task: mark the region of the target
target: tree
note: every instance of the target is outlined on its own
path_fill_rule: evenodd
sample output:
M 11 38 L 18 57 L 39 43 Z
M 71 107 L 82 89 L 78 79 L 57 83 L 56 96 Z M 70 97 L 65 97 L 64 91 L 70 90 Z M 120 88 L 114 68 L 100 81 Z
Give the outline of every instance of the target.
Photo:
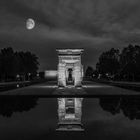
M 30 52 L 20 52 L 16 53 L 16 58 L 18 58 L 18 61 L 16 61 L 17 66 L 18 64 L 18 68 L 17 70 L 18 74 L 20 74 L 24 76 L 24 79 L 28 79 L 28 75 L 29 76 L 28 74 L 32 74 L 36 74 L 36 73 L 38 69 L 39 64 L 38 59 L 38 57 L 34 54 L 33 54 Z
M 117 49 L 111 48 L 113 49 L 111 49 L 108 51 L 104 52 L 100 55 L 98 63 L 96 65 L 96 69 L 99 73 L 104 75 L 108 73 L 109 74 L 113 75 L 117 73 L 119 69 L 120 65 L 119 64 L 119 50 Z
M 135 119 L 140 119 L 140 98 L 138 97 L 132 96 L 134 97 L 130 96 L 132 97 L 113 97 L 105 98 L 107 97 L 102 97 L 99 99 L 99 103 L 103 110 L 107 111 L 114 115 L 120 113 L 120 111 L 127 117 L 132 120 Z
M 113 48 L 108 51 L 104 52 L 100 55 L 98 63 L 96 65 L 96 69 L 98 73 L 104 75 L 109 74 L 107 75 L 112 75 L 111 77 L 115 80 L 119 80 L 136 81 L 140 81 L 140 46 L 138 45 L 132 46 L 134 45 L 129 44 L 127 48 L 126 46 L 122 51 L 121 54 L 118 49 L 115 49 Z
M 14 52 L 12 48 L 8 47 L 10 48 L 7 48 L 1 49 L 0 54 L 0 79 L 3 80 L 14 80 L 16 79 L 16 75 L 23 75 L 24 79 L 25 79 L 26 76 L 29 80 L 29 73 L 31 76 L 31 74 L 33 75 L 37 73 L 38 67 L 39 66 L 38 57 L 34 54 L 33 54 L 30 52 Z
M 6 97 L 1 97 L 0 100 L 0 115 L 7 117 L 11 117 L 12 116 L 14 112 L 19 112 L 28 111 L 33 108 L 37 105 L 38 97 L 30 97 L 26 98 L 14 97 L 10 98 Z
M 1 71 L 2 77 L 6 80 L 7 80 L 15 75 L 13 75 L 14 71 L 14 52 L 12 48 L 10 46 L 9 48 L 5 48 L 1 50 L 1 60 L 0 58 L 1 62 Z
M 136 50 L 136 65 L 135 74 L 135 78 L 136 80 L 140 80 L 140 46 L 137 45 L 135 46 Z
M 121 54 L 120 57 L 120 65 L 121 67 L 120 72 L 122 76 L 123 74 L 123 78 L 126 80 L 130 80 L 128 81 L 132 80 L 134 81 L 135 79 L 139 77 L 140 79 L 140 46 L 137 46 L 139 45 L 134 46 L 130 44 L 129 46 L 123 49 Z
M 85 76 L 88 77 L 92 77 L 94 73 L 94 69 L 90 66 L 88 66 L 86 70 Z

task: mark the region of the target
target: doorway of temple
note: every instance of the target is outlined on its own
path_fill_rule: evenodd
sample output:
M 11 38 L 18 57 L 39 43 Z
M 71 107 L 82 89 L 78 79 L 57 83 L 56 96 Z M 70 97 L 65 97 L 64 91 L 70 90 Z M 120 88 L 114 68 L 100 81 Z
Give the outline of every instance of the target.
M 73 73 L 73 69 L 72 68 L 68 68 L 67 71 L 67 75 L 66 84 L 69 85 L 74 85 Z
M 65 118 L 69 119 L 67 118 L 69 118 L 73 119 L 71 118 L 75 118 L 75 103 L 74 98 L 66 98 L 65 107 L 65 111 L 66 115 L 65 113 Z

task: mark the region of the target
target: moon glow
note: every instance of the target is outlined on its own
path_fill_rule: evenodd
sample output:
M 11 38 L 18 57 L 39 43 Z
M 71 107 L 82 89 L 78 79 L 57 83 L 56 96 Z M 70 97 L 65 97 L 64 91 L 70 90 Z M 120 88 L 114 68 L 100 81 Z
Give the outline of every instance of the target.
M 28 20 L 27 18 L 26 24 L 26 28 L 30 30 L 34 28 L 35 26 L 35 21 L 33 19 L 29 18 Z

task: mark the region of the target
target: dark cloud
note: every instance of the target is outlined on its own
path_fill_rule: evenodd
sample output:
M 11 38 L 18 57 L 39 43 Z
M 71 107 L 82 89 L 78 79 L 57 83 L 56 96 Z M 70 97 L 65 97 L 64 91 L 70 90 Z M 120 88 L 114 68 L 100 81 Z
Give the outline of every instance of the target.
M 96 65 L 95 64 L 100 53 L 105 50 L 112 47 L 121 48 L 126 45 L 130 43 L 136 43 L 140 44 L 140 37 L 139 39 L 140 31 L 140 7 L 140 0 L 118 0 L 116 1 L 108 0 L 47 0 L 0 0 L 0 40 L 1 48 L 10 45 L 17 50 L 29 50 L 34 52 L 39 55 L 42 69 L 51 68 L 56 68 L 57 61 L 57 55 L 55 51 L 56 48 L 85 48 L 85 54 L 83 60 L 84 64 Z M 25 28 L 27 18 L 32 17 L 36 22 L 36 26 L 33 30 L 29 31 Z M 53 61 L 56 63 L 49 63 Z

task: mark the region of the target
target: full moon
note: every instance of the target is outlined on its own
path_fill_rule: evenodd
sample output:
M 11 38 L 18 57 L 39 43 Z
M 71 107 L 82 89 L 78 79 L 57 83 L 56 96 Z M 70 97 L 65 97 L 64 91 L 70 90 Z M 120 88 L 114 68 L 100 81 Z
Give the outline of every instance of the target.
M 29 18 L 28 20 L 27 18 L 26 24 L 26 28 L 30 30 L 34 28 L 35 26 L 35 21 L 33 19 Z

